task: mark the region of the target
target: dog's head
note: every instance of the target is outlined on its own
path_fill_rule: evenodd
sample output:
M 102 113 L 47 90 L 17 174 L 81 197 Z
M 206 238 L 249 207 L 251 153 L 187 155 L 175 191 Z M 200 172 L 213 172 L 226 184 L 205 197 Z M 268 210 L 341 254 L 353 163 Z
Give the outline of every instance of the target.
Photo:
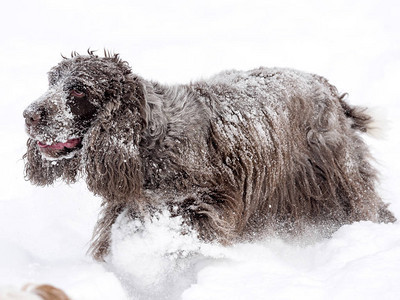
M 99 114 L 104 114 L 104 109 L 121 105 L 125 92 L 126 76 L 131 73 L 129 67 L 115 56 L 101 58 L 93 55 L 87 56 L 75 56 L 70 59 L 66 59 L 50 70 L 49 75 L 49 88 L 46 93 L 28 107 L 24 112 L 27 133 L 31 139 L 35 141 L 36 146 L 44 159 L 53 160 L 63 158 L 70 158 L 82 148 L 82 143 L 85 135 Z
M 116 55 L 106 54 L 104 58 L 90 53 L 85 56 L 74 54 L 70 59 L 65 59 L 49 71 L 49 89 L 37 100 L 30 105 L 23 113 L 26 125 L 26 130 L 29 136 L 28 143 L 28 150 L 25 155 L 26 163 L 25 170 L 27 179 L 36 184 L 43 185 L 50 184 L 56 179 L 60 177 L 69 182 L 74 182 L 78 171 L 83 171 L 91 182 L 91 177 L 97 177 L 98 184 L 109 185 L 112 180 L 111 175 L 118 181 L 119 170 L 115 168 L 131 162 L 131 158 L 137 156 L 137 145 L 147 121 L 146 106 L 144 96 L 144 87 L 140 78 L 131 73 L 130 66 Z M 102 180 L 99 174 L 104 175 Z

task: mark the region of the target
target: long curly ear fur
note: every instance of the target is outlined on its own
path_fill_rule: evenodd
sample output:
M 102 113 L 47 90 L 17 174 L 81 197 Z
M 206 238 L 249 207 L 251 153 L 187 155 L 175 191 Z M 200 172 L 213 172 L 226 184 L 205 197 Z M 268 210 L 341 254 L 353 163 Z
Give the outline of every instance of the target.
M 83 159 L 87 183 L 90 190 L 97 194 L 101 195 L 107 202 L 126 203 L 136 199 L 140 196 L 143 178 L 142 173 L 142 169 L 138 145 L 141 135 L 146 123 L 146 118 L 143 88 L 138 78 L 128 75 L 126 79 L 121 85 L 107 91 L 107 103 L 85 138 L 83 153 Z
M 103 198 L 103 207 L 102 216 L 98 221 L 92 239 L 91 253 L 98 260 L 102 260 L 109 250 L 110 234 L 111 226 L 115 221 L 120 212 L 126 207 L 140 209 L 142 197 L 143 176 L 141 159 L 138 146 L 142 132 L 146 125 L 147 116 L 145 106 L 144 88 L 139 79 L 129 74 L 120 87 L 107 92 L 109 98 L 104 110 L 100 114 L 85 138 L 82 156 L 87 185 L 90 190 Z
M 24 155 L 23 158 L 25 162 L 25 179 L 30 181 L 34 184 L 40 186 L 50 185 L 54 183 L 55 180 L 61 177 L 64 181 L 68 183 L 72 183 L 76 181 L 79 170 L 79 159 L 75 158 L 68 160 L 62 160 L 52 161 L 44 159 L 39 151 L 35 140 L 29 138 L 27 142 L 27 151 Z

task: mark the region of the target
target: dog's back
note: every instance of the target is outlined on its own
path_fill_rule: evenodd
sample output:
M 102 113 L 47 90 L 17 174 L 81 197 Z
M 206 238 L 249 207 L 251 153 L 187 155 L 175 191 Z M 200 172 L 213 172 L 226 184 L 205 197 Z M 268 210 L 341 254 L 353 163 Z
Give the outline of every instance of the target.
M 341 224 L 364 220 L 387 222 L 396 220 L 375 192 L 376 172 L 369 162 L 369 152 L 359 133 L 366 130 L 371 118 L 359 108 L 350 106 L 329 82 L 322 77 L 288 69 L 273 69 L 259 68 L 248 72 L 232 71 L 223 72 L 209 80 L 196 82 L 186 86 L 176 87 L 191 92 L 184 94 L 187 103 L 175 111 L 171 103 L 183 103 L 167 97 L 164 101 L 171 119 L 186 117 L 193 120 L 189 115 L 195 112 L 199 121 L 187 122 L 185 126 L 173 122 L 169 123 L 169 130 L 174 134 L 173 138 L 167 134 L 163 141 L 179 139 L 179 143 L 169 145 L 168 151 L 153 152 L 156 158 L 159 152 L 170 164 L 164 169 L 176 171 L 172 177 L 160 179 L 156 184 L 168 190 L 168 186 L 174 186 L 171 198 L 180 195 L 197 194 L 201 201 L 216 207 L 216 211 L 204 209 L 203 214 L 219 223 L 222 214 L 226 224 L 231 224 L 225 234 L 229 236 L 254 230 L 259 227 L 274 227 L 278 229 L 296 229 L 303 224 Z M 153 183 L 156 171 L 150 176 Z M 163 149 L 162 141 L 158 144 Z

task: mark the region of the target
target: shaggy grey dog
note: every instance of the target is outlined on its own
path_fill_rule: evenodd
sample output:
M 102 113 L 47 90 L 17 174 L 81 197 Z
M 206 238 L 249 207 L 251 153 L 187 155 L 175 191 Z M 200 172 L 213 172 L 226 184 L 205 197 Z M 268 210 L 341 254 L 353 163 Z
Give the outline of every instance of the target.
M 350 106 L 331 84 L 322 77 L 289 69 L 261 68 L 248 71 L 226 71 L 206 80 L 183 85 L 167 86 L 146 80 L 132 73 L 130 67 L 116 55 L 105 54 L 102 58 L 90 52 L 85 57 L 75 53 L 49 71 L 49 90 L 24 111 L 28 135 L 25 174 L 27 179 L 37 185 L 49 185 L 60 177 L 69 184 L 84 176 L 89 189 L 103 199 L 103 210 L 95 231 L 91 250 L 94 257 L 100 261 L 109 251 L 111 227 L 122 212 L 140 220 L 160 209 L 168 208 L 173 216 L 182 216 L 183 222 L 198 231 L 199 238 L 227 243 L 268 232 L 298 233 L 306 226 L 322 225 L 332 227 L 357 221 L 394 222 L 395 218 L 375 191 L 376 172 L 369 162 L 370 154 L 359 133 L 368 131 L 371 119 L 361 108 Z

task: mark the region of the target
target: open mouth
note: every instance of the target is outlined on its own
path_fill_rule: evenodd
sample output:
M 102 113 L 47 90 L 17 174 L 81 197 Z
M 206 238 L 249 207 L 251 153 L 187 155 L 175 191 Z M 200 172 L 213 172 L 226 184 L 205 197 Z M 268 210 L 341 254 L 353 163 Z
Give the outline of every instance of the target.
M 49 159 L 54 159 L 66 157 L 71 155 L 74 151 L 75 150 L 81 148 L 82 144 L 81 143 L 82 139 L 80 138 L 73 138 L 75 139 L 70 139 L 65 142 L 58 142 L 51 144 L 50 145 L 40 141 L 37 141 L 37 146 L 38 144 L 39 149 L 44 156 Z
M 66 142 L 62 142 L 56 143 L 49 145 L 39 141 L 37 143 L 40 149 L 46 149 L 61 150 L 65 148 L 70 149 L 76 148 L 79 144 L 80 144 L 81 140 L 80 138 L 76 138 L 68 140 Z

